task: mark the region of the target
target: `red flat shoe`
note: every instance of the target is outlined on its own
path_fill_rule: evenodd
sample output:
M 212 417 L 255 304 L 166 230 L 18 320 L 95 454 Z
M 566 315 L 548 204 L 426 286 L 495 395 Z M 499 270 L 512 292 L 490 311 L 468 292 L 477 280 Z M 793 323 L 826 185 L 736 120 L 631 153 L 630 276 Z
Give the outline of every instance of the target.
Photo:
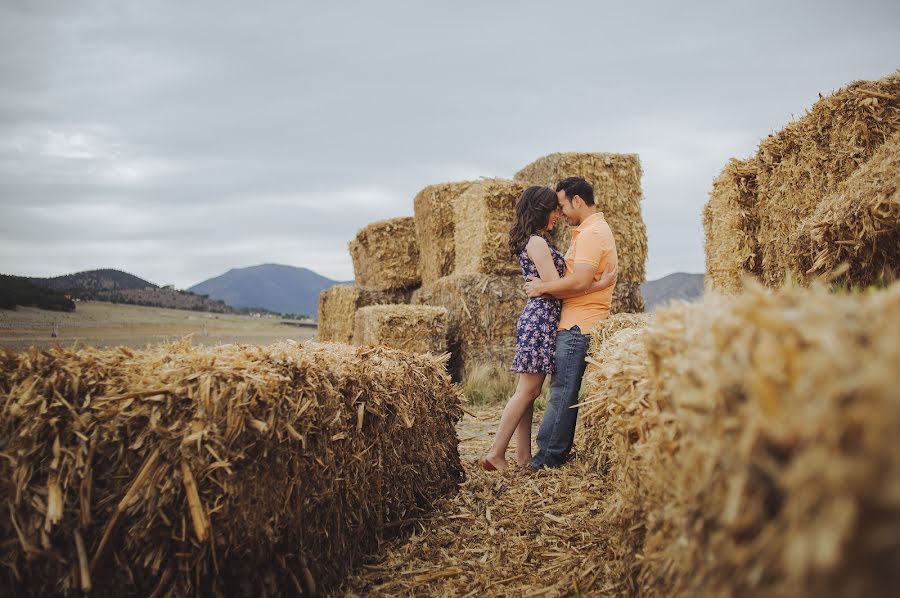
M 482 464 L 483 469 L 486 471 L 497 471 L 497 468 L 487 459 L 483 459 Z

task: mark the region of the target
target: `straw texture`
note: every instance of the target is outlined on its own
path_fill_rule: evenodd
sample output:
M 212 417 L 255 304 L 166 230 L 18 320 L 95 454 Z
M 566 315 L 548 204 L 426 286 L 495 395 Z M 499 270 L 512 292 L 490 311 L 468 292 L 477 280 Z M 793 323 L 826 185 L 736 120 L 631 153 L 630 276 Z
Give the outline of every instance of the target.
M 804 221 L 792 239 L 794 261 L 805 275 L 822 276 L 835 281 L 864 286 L 892 281 L 900 277 L 900 133 L 896 133 L 876 151 L 872 158 L 849 177 L 838 190 L 821 202 L 811 216 Z
M 459 274 L 486 274 L 501 275 L 520 273 L 520 267 L 515 257 L 511 255 L 508 246 L 509 233 L 514 221 L 515 203 L 527 186 L 521 183 L 499 179 L 484 179 L 472 185 L 453 202 L 455 230 L 454 234 L 456 251 L 454 273 Z
M 348 244 L 353 264 L 356 285 L 373 290 L 387 290 L 402 289 L 417 286 L 422 282 L 418 271 L 419 249 L 413 217 L 403 217 L 374 222 L 361 229 L 354 240 Z
M 431 353 L 437 355 L 443 354 L 447 349 L 448 313 L 446 308 L 416 305 L 377 305 L 362 308 L 356 312 L 355 321 L 354 345 L 383 346 L 418 353 Z
M 593 346 L 586 381 L 588 391 L 582 407 L 586 456 L 605 477 L 610 491 L 603 507 L 607 524 L 606 560 L 624 595 L 659 596 L 835 596 L 890 595 L 900 580 L 900 444 L 900 397 L 895 380 L 900 355 L 900 285 L 867 295 L 834 295 L 822 288 L 769 291 L 753 285 L 734 299 L 710 294 L 701 303 L 676 305 L 658 311 L 646 327 L 621 330 Z
M 354 285 L 336 285 L 321 292 L 319 298 L 318 323 L 318 341 L 329 342 L 351 343 L 353 339 L 355 316 L 358 309 L 371 305 L 392 304 L 407 304 L 410 300 L 413 289 L 397 289 L 385 291 L 375 291 Z
M 457 274 L 439 279 L 439 280 L 414 292 L 412 299 L 413 304 L 441 307 L 448 309 L 448 347 L 451 352 L 450 368 L 455 380 L 463 380 L 468 372 L 473 371 L 480 366 L 492 366 L 505 371 L 510 369 L 515 348 L 516 323 L 527 299 L 522 289 L 523 283 L 521 276 L 492 276 L 480 274 Z
M 414 198 L 414 213 L 416 233 L 419 245 L 419 268 L 422 284 L 429 284 L 444 276 L 452 274 L 455 264 L 455 232 L 453 203 L 458 197 L 472 186 L 473 181 L 463 181 L 430 185 L 421 190 Z
M 435 499 L 455 489 L 461 475 L 454 425 L 461 415 L 458 392 L 445 372 L 445 359 L 386 349 L 319 344 L 194 348 L 184 343 L 141 351 L 84 349 L 0 354 L 0 530 L 2 534 L 0 595 L 73 595 L 88 586 L 98 595 L 307 595 L 326 590 L 408 521 L 428 510 Z

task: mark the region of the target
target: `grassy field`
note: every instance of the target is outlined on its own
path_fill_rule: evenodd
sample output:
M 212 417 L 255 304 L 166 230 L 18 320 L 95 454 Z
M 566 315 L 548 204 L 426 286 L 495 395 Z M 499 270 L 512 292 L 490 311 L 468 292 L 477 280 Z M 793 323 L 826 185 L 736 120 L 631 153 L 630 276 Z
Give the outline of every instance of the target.
M 239 315 L 220 314 L 97 302 L 78 302 L 76 312 L 68 313 L 21 307 L 16 310 L 0 310 L 0 347 L 16 350 L 24 350 L 30 347 L 45 348 L 58 344 L 64 347 L 91 345 L 96 347 L 119 346 L 142 348 L 149 344 L 168 343 L 190 335 L 194 343 L 200 345 L 212 345 L 230 343 L 265 344 L 283 340 L 301 341 L 315 339 L 316 329 L 281 324 L 279 319 L 261 318 Z M 55 339 L 52 335 L 54 329 L 59 333 Z

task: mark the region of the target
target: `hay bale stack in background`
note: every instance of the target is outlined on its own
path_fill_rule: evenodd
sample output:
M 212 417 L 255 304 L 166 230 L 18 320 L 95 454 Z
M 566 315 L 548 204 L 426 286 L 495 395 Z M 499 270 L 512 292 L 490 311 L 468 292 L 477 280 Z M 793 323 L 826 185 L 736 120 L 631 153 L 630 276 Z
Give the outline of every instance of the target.
M 447 349 L 448 313 L 447 308 L 416 305 L 375 305 L 359 309 L 356 313 L 353 343 L 357 345 L 383 346 L 418 353 L 431 353 L 437 355 L 443 354 Z
M 361 308 L 372 305 L 389 304 L 404 304 L 409 303 L 413 289 L 396 289 L 381 291 L 377 291 L 360 287 L 355 285 L 336 285 L 321 292 L 319 298 L 317 340 L 324 342 L 330 342 L 351 343 L 353 338 L 355 313 Z
M 804 221 L 792 240 L 794 260 L 801 272 L 809 275 L 824 276 L 862 286 L 887 282 L 900 278 L 900 133 L 896 133 L 879 148 L 868 162 L 847 178 L 837 191 L 819 203 L 812 215 Z M 837 275 L 843 264 L 847 264 L 847 272 Z
M 439 279 L 439 280 L 414 292 L 412 299 L 413 304 L 441 307 L 448 309 L 448 347 L 452 354 L 450 361 L 450 370 L 456 380 L 464 380 L 468 373 L 479 366 L 491 366 L 502 371 L 509 371 L 514 353 L 516 325 L 518 318 L 527 299 L 522 288 L 522 276 L 492 276 L 480 274 L 457 274 Z
M 509 232 L 514 222 L 516 202 L 528 185 L 518 182 L 499 179 L 484 179 L 473 184 L 453 201 L 454 216 L 455 262 L 454 273 L 459 274 L 488 274 L 499 275 L 520 273 L 521 269 L 516 258 L 512 256 L 508 248 Z
M 452 273 L 455 265 L 455 233 L 453 203 L 459 196 L 471 187 L 473 181 L 464 181 L 430 185 L 421 190 L 414 199 L 414 213 L 416 232 L 419 245 L 419 268 L 422 284 L 426 285 Z
M 657 311 L 647 328 L 620 331 L 593 349 L 587 375 L 588 392 L 583 407 L 585 453 L 609 478 L 610 493 L 605 499 L 609 525 L 608 565 L 628 593 L 645 596 L 706 595 L 850 596 L 891 594 L 900 582 L 900 450 L 895 440 L 900 431 L 900 396 L 896 389 L 896 365 L 900 360 L 900 283 L 885 291 L 862 295 L 833 295 L 823 288 L 767 291 L 755 285 L 733 298 L 709 295 L 701 303 L 676 305 Z
M 708 201 L 703 210 L 706 260 L 704 282 L 705 289 L 726 293 L 736 293 L 742 289 L 742 277 L 747 273 L 758 277 L 760 273 L 760 259 L 757 238 L 759 223 L 756 196 L 756 165 L 754 159 L 740 161 L 732 158 L 715 181 Z
M 648 250 L 646 230 L 641 211 L 642 192 L 640 179 L 642 173 L 639 158 L 636 154 L 590 153 L 554 153 L 539 159 L 523 168 L 515 175 L 514 180 L 531 185 L 541 185 L 555 189 L 558 181 L 570 176 L 580 176 L 593 185 L 595 204 L 604 215 L 612 230 L 616 241 L 619 264 L 618 281 L 639 283 L 645 281 L 645 264 Z M 567 226 L 562 219 L 558 224 L 558 245 L 562 251 L 568 249 L 570 233 L 566 231 Z
M 410 288 L 420 285 L 421 281 L 418 269 L 419 251 L 414 221 L 413 217 L 401 217 L 374 222 L 361 229 L 354 240 L 349 243 L 349 250 L 352 258 L 356 285 L 372 290 L 388 290 Z
M 759 222 L 758 239 L 761 257 L 762 281 L 773 288 L 783 281 L 787 271 L 803 277 L 802 264 L 796 262 L 791 242 L 795 232 L 815 211 L 820 203 L 869 160 L 886 140 L 900 130 L 900 72 L 876 81 L 857 81 L 816 102 L 807 114 L 761 142 L 755 159 L 758 165 L 756 179 Z
M 454 427 L 461 414 L 458 392 L 447 377 L 443 358 L 391 350 L 311 344 L 193 348 L 186 344 L 136 351 L 126 349 L 66 351 L 62 349 L 0 354 L 0 392 L 7 403 L 0 416 L 0 532 L 4 537 L 0 591 L 4 595 L 69 595 L 91 586 L 96 595 L 226 595 L 230 594 L 309 595 L 328 590 L 397 528 L 423 514 L 438 497 L 454 489 L 462 476 Z

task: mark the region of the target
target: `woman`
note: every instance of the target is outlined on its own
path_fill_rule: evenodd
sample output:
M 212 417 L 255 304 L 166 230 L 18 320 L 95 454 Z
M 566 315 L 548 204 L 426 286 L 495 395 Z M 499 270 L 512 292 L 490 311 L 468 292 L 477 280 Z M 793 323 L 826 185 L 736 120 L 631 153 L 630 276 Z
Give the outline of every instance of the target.
M 555 372 L 555 348 L 556 334 L 561 312 L 561 301 L 550 297 L 529 298 L 517 323 L 515 354 L 511 370 L 520 374 L 515 392 L 504 408 L 498 430 L 491 448 L 481 464 L 486 471 L 503 470 L 508 467 L 505 454 L 514 431 L 517 438 L 517 463 L 523 467 L 531 461 L 531 431 L 534 401 L 539 395 L 546 376 Z M 556 280 L 564 275 L 566 265 L 563 257 L 547 238 L 561 215 L 556 192 L 546 187 L 533 186 L 525 190 L 517 201 L 515 221 L 509 236 L 509 249 L 519 260 L 524 278 L 539 277 L 545 281 Z M 590 292 L 608 287 L 613 281 L 604 273 L 600 280 L 593 283 Z

